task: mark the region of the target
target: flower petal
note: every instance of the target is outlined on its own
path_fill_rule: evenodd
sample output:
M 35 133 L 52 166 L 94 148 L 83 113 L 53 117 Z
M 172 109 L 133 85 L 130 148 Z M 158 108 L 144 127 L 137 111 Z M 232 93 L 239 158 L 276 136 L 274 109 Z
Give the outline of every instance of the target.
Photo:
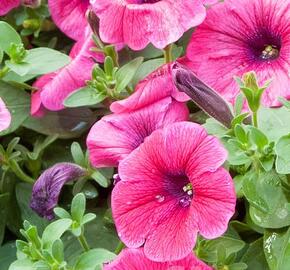
M 87 10 L 89 6 L 89 0 L 49 0 L 48 3 L 51 14 L 53 20 L 56 24 L 66 35 L 75 40 L 80 40 L 84 35 L 85 30 L 88 24 L 85 15 Z
M 20 0 L 1 0 L 0 3 L 0 16 L 6 15 L 8 12 L 14 8 L 18 7 L 20 4 Z
M 11 115 L 4 102 L 0 96 L 0 132 L 4 131 L 4 130 L 8 129 L 11 123 Z

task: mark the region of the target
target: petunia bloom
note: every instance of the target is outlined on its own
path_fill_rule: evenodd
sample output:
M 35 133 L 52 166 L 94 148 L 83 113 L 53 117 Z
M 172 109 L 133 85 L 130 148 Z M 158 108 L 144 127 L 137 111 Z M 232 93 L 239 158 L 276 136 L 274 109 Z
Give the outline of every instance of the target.
M 123 159 L 143 142 L 145 138 L 151 134 L 156 129 L 162 128 L 167 125 L 179 121 L 184 121 L 188 119 L 189 113 L 186 105 L 172 100 L 172 98 L 168 97 L 136 111 L 109 115 L 104 117 L 93 126 L 87 138 L 87 145 L 89 152 L 90 162 L 96 167 L 103 167 L 118 166 L 119 161 Z
M 211 270 L 212 268 L 208 266 L 204 263 L 195 257 L 191 252 L 188 256 L 181 260 L 169 262 L 155 262 L 150 260 L 145 256 L 143 248 L 138 249 L 126 249 L 122 251 L 115 261 L 111 263 L 104 266 L 104 270 L 137 270 L 135 269 L 142 270 L 182 270 Z
M 150 74 L 136 86 L 135 92 L 127 98 L 123 100 L 112 103 L 110 107 L 111 111 L 117 113 L 134 111 L 148 105 L 160 100 L 166 97 L 172 97 L 176 100 L 180 102 L 184 102 L 190 99 L 185 93 L 179 91 L 176 87 L 173 79 L 172 72 L 172 68 L 175 64 L 165 64 Z
M 176 41 L 182 36 L 184 32 L 195 26 L 199 25 L 204 19 L 206 15 L 206 10 L 202 1 L 198 0 L 90 0 L 93 9 L 100 20 L 100 36 L 103 41 L 109 43 L 122 43 L 127 44 L 132 50 L 141 50 L 151 43 L 156 47 L 161 49 Z
M 203 127 L 194 123 L 186 122 L 180 122 L 169 125 L 162 129 L 154 132 L 136 149 L 120 163 L 118 171 L 121 179 L 116 185 L 112 193 L 112 211 L 119 237 L 129 248 L 136 248 L 144 245 L 145 256 L 154 261 L 169 261 L 182 259 L 188 255 L 194 247 L 198 231 L 204 237 L 208 239 L 219 237 L 226 231 L 228 223 L 234 212 L 236 199 L 233 182 L 229 172 L 220 167 L 227 158 L 227 153 L 216 137 L 208 135 Z
M 17 7 L 20 5 L 20 0 L 1 0 L 0 3 L 0 16 L 6 15 L 8 12 Z
M 278 97 L 290 98 L 290 78 L 289 74 L 290 66 L 290 33 L 289 29 L 290 25 L 290 4 L 289 0 L 284 1 L 274 0 L 261 0 L 257 1 L 247 0 L 228 0 L 223 3 L 215 6 L 208 11 L 207 17 L 203 24 L 193 33 L 190 43 L 187 49 L 188 64 L 201 80 L 202 79 L 226 98 L 229 102 L 234 103 L 235 99 L 239 92 L 239 85 L 234 81 L 234 76 L 242 77 L 243 74 L 250 71 L 255 71 L 262 84 L 268 80 L 272 80 L 270 86 L 263 95 L 262 100 L 262 104 L 266 106 L 279 106 Z
M 84 35 L 85 30 L 88 25 L 86 18 L 86 12 L 89 7 L 89 0 L 48 0 L 48 4 L 51 15 L 53 20 L 60 29 L 64 33 L 71 38 L 75 40 L 80 40 Z
M 10 127 L 11 121 L 11 115 L 4 102 L 0 96 L 0 132 L 4 131 L 5 130 Z
M 53 208 L 57 205 L 59 196 L 62 188 L 64 184 L 70 181 L 75 180 L 83 176 L 85 176 L 86 172 L 83 168 L 75 164 L 69 163 L 59 163 L 44 171 L 34 184 L 33 188 L 31 201 L 30 206 L 33 210 L 41 216 L 52 220 L 54 216 L 53 212 Z
M 103 54 L 91 51 L 90 49 L 95 46 L 93 41 L 91 38 L 91 32 L 89 32 L 88 36 L 78 41 L 71 51 L 70 56 L 72 59 L 71 63 L 56 72 L 40 77 L 34 86 L 38 88 L 40 92 L 35 92 L 32 101 L 33 114 L 35 115 L 39 108 L 40 103 L 49 110 L 54 111 L 58 111 L 64 108 L 63 102 L 68 95 L 74 91 L 86 85 L 86 80 L 91 79 L 91 71 L 96 61 L 103 62 Z

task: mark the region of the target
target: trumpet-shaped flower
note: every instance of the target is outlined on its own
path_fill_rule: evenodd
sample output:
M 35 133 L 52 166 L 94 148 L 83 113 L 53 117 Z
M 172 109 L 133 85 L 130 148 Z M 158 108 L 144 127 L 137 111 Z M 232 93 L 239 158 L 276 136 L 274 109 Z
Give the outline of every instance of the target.
M 142 270 L 178 270 L 211 270 L 212 268 L 208 266 L 204 263 L 198 259 L 192 254 L 188 255 L 188 256 L 181 260 L 168 262 L 155 262 L 150 260 L 145 256 L 143 248 L 137 249 L 127 249 L 123 250 L 116 260 L 111 263 L 104 266 L 104 270 L 137 270 L 135 269 Z
M 91 163 L 96 167 L 113 166 L 118 166 L 119 161 L 123 159 L 143 142 L 145 138 L 151 134 L 154 130 L 162 128 L 167 125 L 179 121 L 183 121 L 188 119 L 188 111 L 186 105 L 172 100 L 169 96 L 158 102 L 135 111 L 109 115 L 104 117 L 94 125 L 89 133 L 87 140 L 87 144 Z
M 9 128 L 9 127 L 11 123 L 11 115 L 4 102 L 0 96 L 0 132 L 4 131 L 5 129 Z
M 112 103 L 110 109 L 116 113 L 133 111 L 153 103 L 166 97 L 172 97 L 176 100 L 180 102 L 184 102 L 190 99 L 185 93 L 181 92 L 176 88 L 172 73 L 173 64 L 166 64 L 161 67 L 149 75 L 137 85 L 134 93 L 126 99 Z
M 33 188 L 31 201 L 30 205 L 33 210 L 41 216 L 51 220 L 54 217 L 53 212 L 53 208 L 57 205 L 59 196 L 62 188 L 65 183 L 70 181 L 75 180 L 85 175 L 86 171 L 81 167 L 75 164 L 69 163 L 59 163 L 44 171 L 34 184 Z
M 235 202 L 236 198 L 232 179 L 229 173 L 221 167 L 227 156 L 227 152 L 216 138 L 207 134 L 202 126 L 188 122 L 179 122 L 167 126 L 154 132 L 136 149 L 119 164 L 119 173 L 121 180 L 116 185 L 112 194 L 112 207 L 113 215 L 119 236 L 124 243 L 130 248 L 136 248 L 144 245 L 144 253 L 148 259 L 161 262 L 181 259 L 187 256 L 192 250 L 195 244 L 198 231 L 204 237 L 210 239 L 221 236 L 227 229 L 228 223 L 235 210 Z
M 182 36 L 184 32 L 191 28 L 200 24 L 204 19 L 206 15 L 206 10 L 202 1 L 198 0 L 89 0 L 92 6 L 94 11 L 100 20 L 100 36 L 103 41 L 109 43 L 124 43 L 134 50 L 139 50 L 145 48 L 150 42 L 156 47 L 162 49 L 167 45 L 178 40 Z
M 224 3 L 217 5 L 209 10 L 206 20 L 198 28 L 193 34 L 189 45 L 187 51 L 188 64 L 201 80 L 203 80 L 220 93 L 233 104 L 239 92 L 239 87 L 235 81 L 234 76 L 242 77 L 243 74 L 250 71 L 255 71 L 262 84 L 268 80 L 272 80 L 270 86 L 264 93 L 262 97 L 262 103 L 266 106 L 276 106 L 280 105 L 278 97 L 290 98 L 290 78 L 289 74 L 290 66 L 290 4 L 289 0 L 284 1 L 274 0 L 261 0 L 257 1 L 247 0 L 227 0 Z
M 89 7 L 89 0 L 49 0 L 48 3 L 49 9 L 53 20 L 60 29 L 63 32 L 72 39 L 77 40 L 81 39 L 84 35 L 85 30 L 88 24 L 86 18 L 86 12 Z

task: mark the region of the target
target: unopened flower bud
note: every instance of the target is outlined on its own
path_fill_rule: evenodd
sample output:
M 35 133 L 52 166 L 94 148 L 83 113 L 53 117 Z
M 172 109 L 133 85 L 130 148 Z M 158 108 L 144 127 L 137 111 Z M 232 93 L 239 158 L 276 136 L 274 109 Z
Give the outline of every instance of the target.
M 176 63 L 173 67 L 172 73 L 173 75 L 173 79 L 177 88 L 181 91 L 185 93 L 205 112 L 227 127 L 231 127 L 231 123 L 233 116 L 231 111 L 228 105 L 224 99 L 215 91 L 203 82 L 192 72 L 186 67 Z
M 59 197 L 61 190 L 65 183 L 70 181 L 75 180 L 86 175 L 86 170 L 79 166 L 75 164 L 69 163 L 59 163 L 44 171 L 34 184 L 32 192 L 32 196 L 30 206 L 33 210 L 41 216 L 52 220 L 54 216 L 53 212 L 53 208 L 57 205 Z
M 99 19 L 93 11 L 89 9 L 86 14 L 87 19 L 92 30 L 94 34 L 98 36 L 99 34 Z

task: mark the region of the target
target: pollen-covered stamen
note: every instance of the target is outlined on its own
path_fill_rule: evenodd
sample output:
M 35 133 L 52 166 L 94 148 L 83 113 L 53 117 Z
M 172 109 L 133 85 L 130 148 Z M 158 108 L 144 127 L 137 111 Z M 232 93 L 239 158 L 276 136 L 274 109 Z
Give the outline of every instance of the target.
M 184 186 L 183 187 L 183 191 L 185 194 L 180 198 L 179 203 L 182 207 L 186 207 L 190 206 L 192 200 L 193 194 L 193 188 L 191 183 L 189 183 Z
M 278 50 L 277 46 L 273 45 L 266 45 L 264 49 L 261 54 L 261 58 L 264 59 L 274 59 L 278 57 L 279 55 L 279 48 Z

